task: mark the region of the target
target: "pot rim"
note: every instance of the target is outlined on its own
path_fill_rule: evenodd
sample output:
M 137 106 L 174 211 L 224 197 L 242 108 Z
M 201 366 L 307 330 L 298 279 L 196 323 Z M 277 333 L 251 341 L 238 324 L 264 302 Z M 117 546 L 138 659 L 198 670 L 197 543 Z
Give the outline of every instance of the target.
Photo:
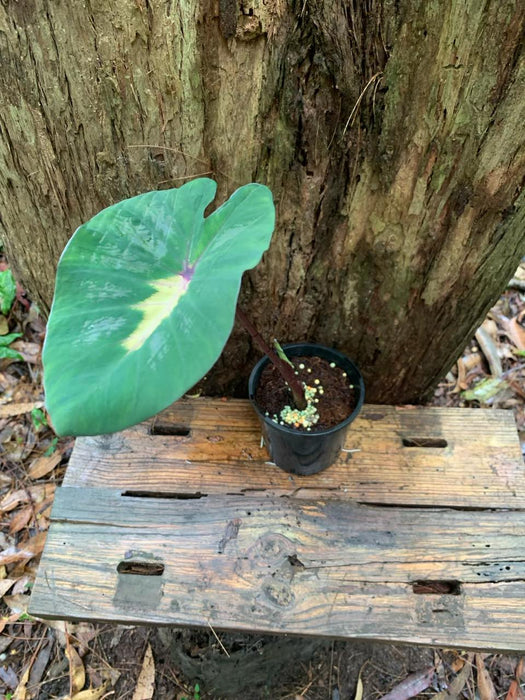
M 308 432 L 304 431 L 300 431 L 277 423 L 267 415 L 260 409 L 255 400 L 255 375 L 261 372 L 263 367 L 270 361 L 267 355 L 264 355 L 253 368 L 249 378 L 249 398 L 252 405 L 258 416 L 268 425 L 290 435 L 305 437 L 312 439 L 316 437 L 320 437 L 329 435 L 340 430 L 349 424 L 356 418 L 364 403 L 365 389 L 364 381 L 360 371 L 356 364 L 345 355 L 337 350 L 316 343 L 306 342 L 295 342 L 286 344 L 282 346 L 283 350 L 321 350 L 331 354 L 335 361 L 340 360 L 350 365 L 357 375 L 359 382 L 359 393 L 356 405 L 353 411 L 345 420 L 330 428 L 324 430 Z M 315 356 L 315 351 L 306 353 L 311 356 Z

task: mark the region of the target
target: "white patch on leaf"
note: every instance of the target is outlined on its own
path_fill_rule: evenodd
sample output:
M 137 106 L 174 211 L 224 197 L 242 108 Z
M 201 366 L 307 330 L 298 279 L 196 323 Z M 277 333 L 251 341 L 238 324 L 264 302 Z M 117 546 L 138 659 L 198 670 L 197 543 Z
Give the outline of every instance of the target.
M 186 292 L 190 281 L 178 273 L 171 277 L 154 281 L 149 284 L 156 290 L 151 296 L 136 304 L 131 308 L 143 312 L 143 317 L 136 329 L 121 343 L 129 353 L 141 348 L 165 319 L 169 317 L 181 298 Z
M 83 324 L 79 334 L 73 341 L 73 345 L 81 347 L 95 344 L 104 338 L 111 337 L 119 329 L 125 325 L 125 319 L 115 316 L 105 316 L 95 320 L 86 320 Z

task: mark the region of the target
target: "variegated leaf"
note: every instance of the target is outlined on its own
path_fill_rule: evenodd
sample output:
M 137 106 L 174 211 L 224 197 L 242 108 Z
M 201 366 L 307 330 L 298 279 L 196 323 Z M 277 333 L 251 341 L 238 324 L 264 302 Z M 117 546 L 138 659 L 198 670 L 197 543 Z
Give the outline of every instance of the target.
M 231 332 L 242 273 L 256 265 L 270 242 L 275 216 L 271 192 L 264 185 L 250 184 L 240 188 L 219 208 L 205 219 L 203 213 L 216 194 L 216 182 L 205 178 L 191 181 L 180 188 L 146 193 L 116 204 L 102 211 L 76 231 L 63 253 L 58 268 L 55 294 L 43 354 L 46 403 L 56 432 L 66 435 L 86 435 L 114 432 L 146 419 L 172 403 L 202 378 L 218 358 Z

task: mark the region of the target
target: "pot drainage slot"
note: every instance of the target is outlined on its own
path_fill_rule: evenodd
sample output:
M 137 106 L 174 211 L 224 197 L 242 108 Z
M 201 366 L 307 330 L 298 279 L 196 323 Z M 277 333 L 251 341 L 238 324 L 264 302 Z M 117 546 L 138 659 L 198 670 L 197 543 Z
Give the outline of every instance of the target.
M 414 594 L 423 595 L 452 595 L 456 596 L 461 594 L 461 582 L 456 580 L 420 580 L 412 583 L 412 589 Z
M 166 493 L 154 491 L 134 490 L 128 490 L 121 493 L 122 497 L 146 498 L 157 499 L 193 500 L 207 497 L 207 495 L 200 492 L 196 492 L 192 493 L 188 492 L 168 492 Z
M 134 561 L 130 560 L 124 560 L 119 563 L 117 567 L 117 573 L 127 575 L 152 576 L 161 576 L 164 572 L 164 564 L 159 562 Z
M 402 443 L 404 447 L 437 448 L 445 448 L 448 444 L 446 439 L 440 438 L 416 437 L 412 437 L 408 438 L 403 438 Z
M 180 436 L 185 437 L 190 436 L 191 430 L 186 426 L 182 424 L 175 424 L 155 422 L 150 428 L 149 433 L 150 435 L 171 436 Z

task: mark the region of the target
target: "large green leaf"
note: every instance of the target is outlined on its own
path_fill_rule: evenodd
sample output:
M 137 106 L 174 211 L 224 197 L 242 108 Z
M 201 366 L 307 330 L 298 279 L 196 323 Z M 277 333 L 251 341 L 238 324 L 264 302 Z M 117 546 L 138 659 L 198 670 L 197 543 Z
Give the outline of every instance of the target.
M 193 386 L 216 362 L 231 332 L 242 273 L 256 265 L 269 244 L 274 225 L 274 207 L 270 189 L 254 183 L 240 188 L 220 208 L 204 219 L 204 210 L 215 196 L 216 182 L 198 178 L 177 189 L 149 192 L 106 208 L 77 230 L 62 255 L 57 272 L 56 289 L 43 354 L 46 403 L 56 431 L 60 434 L 87 435 L 113 432 L 134 424 L 162 410 Z

